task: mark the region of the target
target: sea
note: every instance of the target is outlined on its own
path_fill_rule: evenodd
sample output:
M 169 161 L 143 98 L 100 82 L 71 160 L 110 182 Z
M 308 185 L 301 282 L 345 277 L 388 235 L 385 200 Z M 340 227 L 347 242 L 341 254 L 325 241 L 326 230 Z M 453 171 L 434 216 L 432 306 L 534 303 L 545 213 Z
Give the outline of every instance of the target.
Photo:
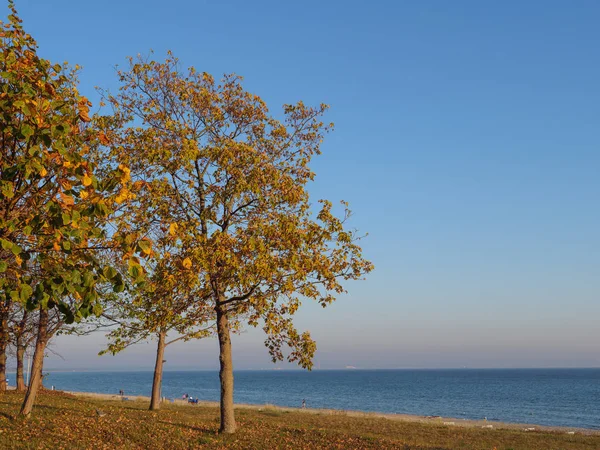
M 268 404 L 290 407 L 300 407 L 304 399 L 308 408 L 319 408 L 448 417 L 463 419 L 484 419 L 505 422 L 600 429 L 600 369 L 458 369 L 454 370 L 316 370 L 311 372 L 295 370 L 236 371 L 235 376 L 235 402 L 261 405 Z M 122 389 L 126 395 L 150 395 L 153 375 L 151 371 L 121 372 L 50 372 L 44 379 L 45 386 L 62 390 L 116 394 Z M 171 398 L 179 398 L 186 393 L 201 400 L 219 401 L 219 380 L 217 371 L 165 371 L 161 395 Z

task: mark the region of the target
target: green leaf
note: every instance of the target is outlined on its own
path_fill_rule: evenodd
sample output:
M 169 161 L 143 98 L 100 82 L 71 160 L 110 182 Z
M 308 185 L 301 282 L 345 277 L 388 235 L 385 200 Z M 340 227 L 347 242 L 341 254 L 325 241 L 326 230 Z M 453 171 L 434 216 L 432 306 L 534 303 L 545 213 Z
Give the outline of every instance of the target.
M 13 184 L 14 183 L 7 181 L 5 181 L 1 183 L 1 187 L 0 191 L 4 197 L 8 199 L 12 199 L 14 197 Z
M 145 253 L 149 253 L 151 250 L 151 245 L 150 241 L 146 240 L 141 240 L 138 244 L 139 250 Z
M 0 261 L 0 273 L 2 273 L 6 271 L 8 267 L 8 264 L 4 261 Z
M 25 284 L 22 284 L 20 290 L 20 294 L 19 294 L 21 301 L 25 302 L 31 297 L 33 293 L 33 289 L 29 285 Z
M 95 315 L 98 317 L 102 314 L 103 310 L 102 306 L 98 303 L 94 304 L 92 311 L 94 315 Z
M 81 273 L 77 270 L 73 270 L 71 273 L 71 280 L 73 284 L 77 285 L 81 284 Z
M 73 312 L 68 305 L 62 302 L 61 301 L 58 305 L 58 310 L 60 311 L 64 318 L 66 323 L 69 324 L 73 323 L 75 319 L 74 316 Z
M 103 269 L 103 273 L 106 278 L 110 280 L 114 278 L 117 274 L 117 272 L 113 267 L 107 266 Z
M 21 247 L 16 244 L 13 244 L 11 248 L 12 253 L 16 256 L 20 254 L 22 251 Z
M 131 265 L 128 270 L 129 275 L 133 278 L 136 279 L 140 276 L 140 270 L 139 266 L 135 265 Z
M 0 239 L 0 244 L 3 250 L 9 250 L 12 248 L 13 244 L 13 243 L 5 239 Z
M 44 309 L 47 309 L 50 297 L 46 294 L 45 293 L 40 302 L 40 306 Z
M 34 130 L 33 129 L 30 125 L 26 124 L 25 124 L 21 126 L 21 134 L 27 139 L 33 135 L 34 134 Z
M 83 275 L 83 283 L 85 287 L 89 287 L 93 284 L 94 280 L 94 277 L 92 273 L 90 272 L 85 272 Z

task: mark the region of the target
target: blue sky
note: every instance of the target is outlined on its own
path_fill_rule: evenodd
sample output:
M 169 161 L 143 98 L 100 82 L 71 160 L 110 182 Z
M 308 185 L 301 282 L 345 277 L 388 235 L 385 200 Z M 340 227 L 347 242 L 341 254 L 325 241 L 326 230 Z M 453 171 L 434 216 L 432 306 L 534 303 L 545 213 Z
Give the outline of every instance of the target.
M 593 1 L 480 1 L 266 2 L 172 0 L 168 2 L 134 0 L 94 2 L 17 0 L 25 28 L 38 40 L 41 54 L 51 60 L 82 64 L 81 91 L 95 101 L 94 86 L 116 88 L 115 64 L 125 65 L 125 57 L 154 50 L 159 59 L 171 48 L 184 64 L 216 75 L 233 72 L 244 76 L 246 88 L 264 98 L 276 115 L 284 102 L 331 103 L 329 118 L 337 127 L 325 142 L 323 155 L 313 164 L 318 177 L 311 189 L 314 198 L 348 199 L 354 211 L 353 225 L 370 234 L 363 247 L 377 269 L 366 281 L 349 284 L 349 293 L 327 310 L 308 303 L 298 316 L 298 327 L 310 329 L 318 344 L 317 364 L 323 367 L 491 367 L 600 366 L 598 319 L 600 315 L 600 134 L 600 61 L 596 55 L 600 34 L 600 3 Z M 153 349 L 144 345 L 115 358 L 93 356 L 102 344 L 102 335 L 83 339 L 61 338 L 55 346 L 65 359 L 52 357 L 49 367 L 152 367 Z M 213 340 L 167 349 L 170 368 L 217 368 L 217 344 Z M 260 333 L 251 331 L 235 340 L 234 358 L 237 368 L 270 367 Z

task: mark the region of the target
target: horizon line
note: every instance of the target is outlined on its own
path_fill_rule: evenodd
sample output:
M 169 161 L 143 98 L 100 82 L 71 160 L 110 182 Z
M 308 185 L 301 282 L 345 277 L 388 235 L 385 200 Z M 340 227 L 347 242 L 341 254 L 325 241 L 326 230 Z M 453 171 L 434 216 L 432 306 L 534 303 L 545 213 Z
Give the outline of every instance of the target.
M 234 372 L 305 372 L 344 371 L 348 372 L 359 371 L 395 371 L 410 370 L 431 371 L 454 370 L 585 370 L 600 369 L 600 366 L 570 366 L 566 367 L 555 366 L 551 367 L 416 367 L 382 368 L 357 367 L 347 368 L 317 368 L 310 370 L 299 368 L 246 368 L 234 370 Z M 74 372 L 78 373 L 85 372 L 154 372 L 154 368 L 126 368 L 122 369 L 118 368 L 105 369 L 101 368 L 49 368 L 43 370 L 50 372 Z M 218 372 L 219 368 L 205 369 L 193 369 L 180 368 L 176 369 L 163 370 L 163 372 Z M 14 374 L 17 370 L 11 369 L 6 372 Z

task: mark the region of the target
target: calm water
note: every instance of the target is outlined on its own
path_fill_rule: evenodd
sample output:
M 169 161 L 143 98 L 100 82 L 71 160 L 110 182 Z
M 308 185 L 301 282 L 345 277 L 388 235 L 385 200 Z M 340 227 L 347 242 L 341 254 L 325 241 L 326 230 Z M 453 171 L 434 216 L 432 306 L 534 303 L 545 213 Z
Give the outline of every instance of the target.
M 264 404 L 299 407 L 305 398 L 308 407 L 442 416 L 470 419 L 483 419 L 549 425 L 600 428 L 600 369 L 539 369 L 487 370 L 404 370 L 284 371 L 240 371 L 235 373 L 235 401 L 241 403 Z M 120 388 L 130 395 L 151 395 L 152 372 L 51 372 L 45 382 L 47 386 L 54 385 L 57 389 L 118 394 Z M 184 392 L 204 400 L 217 401 L 219 394 L 218 373 L 206 371 L 176 371 L 164 373 L 163 396 L 180 397 Z

